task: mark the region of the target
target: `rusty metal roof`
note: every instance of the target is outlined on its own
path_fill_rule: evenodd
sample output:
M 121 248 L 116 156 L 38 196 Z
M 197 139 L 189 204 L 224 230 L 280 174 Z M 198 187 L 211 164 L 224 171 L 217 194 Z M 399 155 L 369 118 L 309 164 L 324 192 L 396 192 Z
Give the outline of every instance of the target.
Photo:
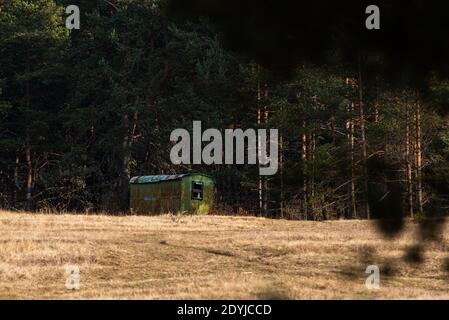
M 187 174 L 167 175 L 156 175 L 140 176 L 136 176 L 131 178 L 130 181 L 131 184 L 137 184 L 154 183 L 166 181 L 178 180 L 184 178 L 182 177 L 190 175 L 188 172 Z

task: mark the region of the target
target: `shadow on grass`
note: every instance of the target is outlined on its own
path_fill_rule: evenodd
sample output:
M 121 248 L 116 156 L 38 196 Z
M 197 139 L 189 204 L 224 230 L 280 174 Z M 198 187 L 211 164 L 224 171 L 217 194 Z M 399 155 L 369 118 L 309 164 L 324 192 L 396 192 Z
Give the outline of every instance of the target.
M 290 299 L 287 295 L 276 290 L 271 289 L 267 289 L 258 293 L 257 294 L 257 298 L 261 300 L 290 300 Z

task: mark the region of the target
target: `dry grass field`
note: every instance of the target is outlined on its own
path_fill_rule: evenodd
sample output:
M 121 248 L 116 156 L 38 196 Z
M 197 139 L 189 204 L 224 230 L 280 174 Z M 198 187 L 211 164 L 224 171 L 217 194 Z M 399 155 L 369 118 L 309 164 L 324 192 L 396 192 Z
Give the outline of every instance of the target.
M 424 263 L 418 267 L 403 263 L 404 250 L 413 244 L 416 233 L 415 225 L 409 224 L 406 232 L 392 240 L 384 240 L 368 221 L 307 222 L 274 220 L 249 217 L 200 216 L 161 216 L 153 217 L 131 216 L 122 217 L 99 215 L 56 215 L 0 212 L 0 299 L 275 299 L 408 299 L 449 298 L 449 275 L 441 268 L 449 253 L 447 226 L 444 239 L 428 244 Z M 381 289 L 369 291 L 365 286 L 365 269 L 368 264 L 378 264 L 381 271 Z M 81 269 L 81 290 L 65 290 L 65 265 L 77 265 Z

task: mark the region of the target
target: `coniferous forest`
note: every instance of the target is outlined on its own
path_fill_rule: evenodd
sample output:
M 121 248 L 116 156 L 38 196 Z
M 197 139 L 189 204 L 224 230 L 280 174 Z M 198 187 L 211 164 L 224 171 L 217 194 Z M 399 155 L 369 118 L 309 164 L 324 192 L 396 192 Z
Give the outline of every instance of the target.
M 441 4 L 430 5 L 424 1 L 377 1 L 381 10 L 381 30 L 365 30 L 365 1 L 336 1 L 331 5 L 323 0 L 297 2 L 267 1 L 85 0 L 0 0 L 0 207 L 14 210 L 128 213 L 129 203 L 129 180 L 131 176 L 199 172 L 211 175 L 216 181 L 215 212 L 292 219 L 322 220 L 348 218 L 412 218 L 438 217 L 446 213 L 449 204 L 449 36 L 449 21 Z M 203 128 L 229 129 L 274 128 L 279 129 L 279 168 L 274 176 L 261 176 L 256 165 L 174 165 L 170 160 L 170 133 L 177 128 L 192 129 L 192 121 L 201 121 Z M 67 30 L 65 7 L 78 4 L 81 13 L 79 30 Z

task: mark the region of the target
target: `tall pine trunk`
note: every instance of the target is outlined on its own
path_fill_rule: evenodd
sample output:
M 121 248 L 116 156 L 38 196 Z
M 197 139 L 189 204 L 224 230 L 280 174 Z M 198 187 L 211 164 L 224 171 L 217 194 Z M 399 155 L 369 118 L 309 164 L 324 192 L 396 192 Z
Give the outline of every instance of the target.
M 129 148 L 130 142 L 130 133 L 129 116 L 125 113 L 122 118 L 122 127 L 123 131 L 122 144 L 122 167 L 120 187 L 120 193 L 122 196 L 119 205 L 121 210 L 125 210 L 128 208 L 129 196 L 129 188 L 130 170 L 129 166 L 130 162 L 130 152 Z
M 303 168 L 303 211 L 305 219 L 306 220 L 307 220 L 308 208 L 308 180 L 306 167 L 307 157 L 307 140 L 306 127 L 306 123 L 304 120 L 302 124 L 303 131 L 301 139 L 301 157 Z
M 316 220 L 315 196 L 315 159 L 316 143 L 316 139 L 315 128 L 313 129 L 314 131 L 310 134 L 309 143 L 310 141 L 309 150 L 310 162 L 312 165 L 312 173 L 309 181 L 310 188 L 309 186 L 310 194 L 310 213 L 312 220 Z
M 406 169 L 407 192 L 408 198 L 407 196 L 410 217 L 412 218 L 414 217 L 413 198 L 413 188 L 412 171 L 412 167 L 410 157 L 410 141 L 411 137 L 410 132 L 410 113 L 409 106 L 407 103 L 406 107 L 405 132 L 405 154 L 404 154 Z
M 25 143 L 25 157 L 27 165 L 27 169 L 26 192 L 26 210 L 33 210 L 33 198 L 32 194 L 33 182 L 33 166 L 31 153 L 30 136 L 28 126 L 25 129 L 26 134 Z M 26 104 L 29 111 L 31 107 L 31 95 L 30 82 L 28 79 L 26 82 Z M 30 73 L 30 63 L 29 52 L 27 52 L 28 61 L 27 62 L 27 70 L 28 76 Z
M 13 199 L 13 206 L 16 207 L 17 207 L 18 198 L 17 194 L 20 187 L 19 182 L 19 173 L 20 159 L 19 150 L 16 150 L 15 158 L 14 171 L 13 175 L 14 177 Z
M 33 169 L 31 153 L 31 149 L 28 137 L 26 140 L 27 140 L 25 144 L 25 157 L 27 165 L 27 170 L 26 191 L 26 210 L 32 210 L 33 208 L 33 199 L 32 195 L 33 179 Z
M 261 107 L 262 93 L 260 82 L 260 75 L 261 73 L 260 66 L 257 67 L 258 71 L 257 96 L 257 128 L 261 130 L 262 111 Z M 259 216 L 262 216 L 263 206 L 263 183 L 261 175 L 259 173 L 258 178 L 258 205 L 259 213 L 258 211 Z M 257 143 L 257 150 L 256 150 L 258 166 L 260 166 L 259 159 L 260 146 L 260 142 L 258 138 Z
M 423 201 L 422 178 L 422 150 L 421 141 L 422 137 L 421 128 L 421 113 L 420 98 L 419 91 L 416 91 L 415 116 L 415 137 L 416 141 L 415 143 L 416 149 L 415 147 L 416 169 L 416 186 L 417 190 L 418 212 L 423 215 Z
M 365 124 L 365 106 L 363 92 L 362 69 L 362 60 L 359 54 L 358 69 L 358 81 L 359 103 L 360 120 L 361 140 L 361 151 L 362 151 L 361 155 L 363 175 L 363 188 L 364 193 L 363 202 L 366 219 L 370 219 L 369 207 L 367 199 L 368 195 L 368 183 L 367 160 L 367 146 Z
M 267 176 L 264 176 L 263 180 L 264 186 L 264 192 L 263 203 L 264 215 L 267 217 L 268 213 L 269 193 L 268 180 Z M 267 84 L 265 84 L 264 93 L 264 97 L 265 101 L 264 106 L 264 129 L 268 130 L 268 122 L 269 114 L 267 105 L 268 93 L 268 88 Z M 267 150 L 268 150 L 270 146 L 269 147 L 270 142 L 271 141 L 267 140 L 266 145 Z
M 351 168 L 350 187 L 350 194 L 351 214 L 353 218 L 357 217 L 356 195 L 355 182 L 355 133 L 354 114 L 355 108 L 354 103 L 351 103 L 350 107 L 348 108 L 349 118 L 347 121 L 348 137 L 348 141 L 350 152 L 350 164 Z
M 279 164 L 280 174 L 280 214 L 281 218 L 284 218 L 284 174 L 283 170 L 284 164 L 284 155 L 283 157 L 284 145 L 283 136 L 281 133 L 280 137 L 280 141 L 279 145 L 280 149 L 280 160 Z

